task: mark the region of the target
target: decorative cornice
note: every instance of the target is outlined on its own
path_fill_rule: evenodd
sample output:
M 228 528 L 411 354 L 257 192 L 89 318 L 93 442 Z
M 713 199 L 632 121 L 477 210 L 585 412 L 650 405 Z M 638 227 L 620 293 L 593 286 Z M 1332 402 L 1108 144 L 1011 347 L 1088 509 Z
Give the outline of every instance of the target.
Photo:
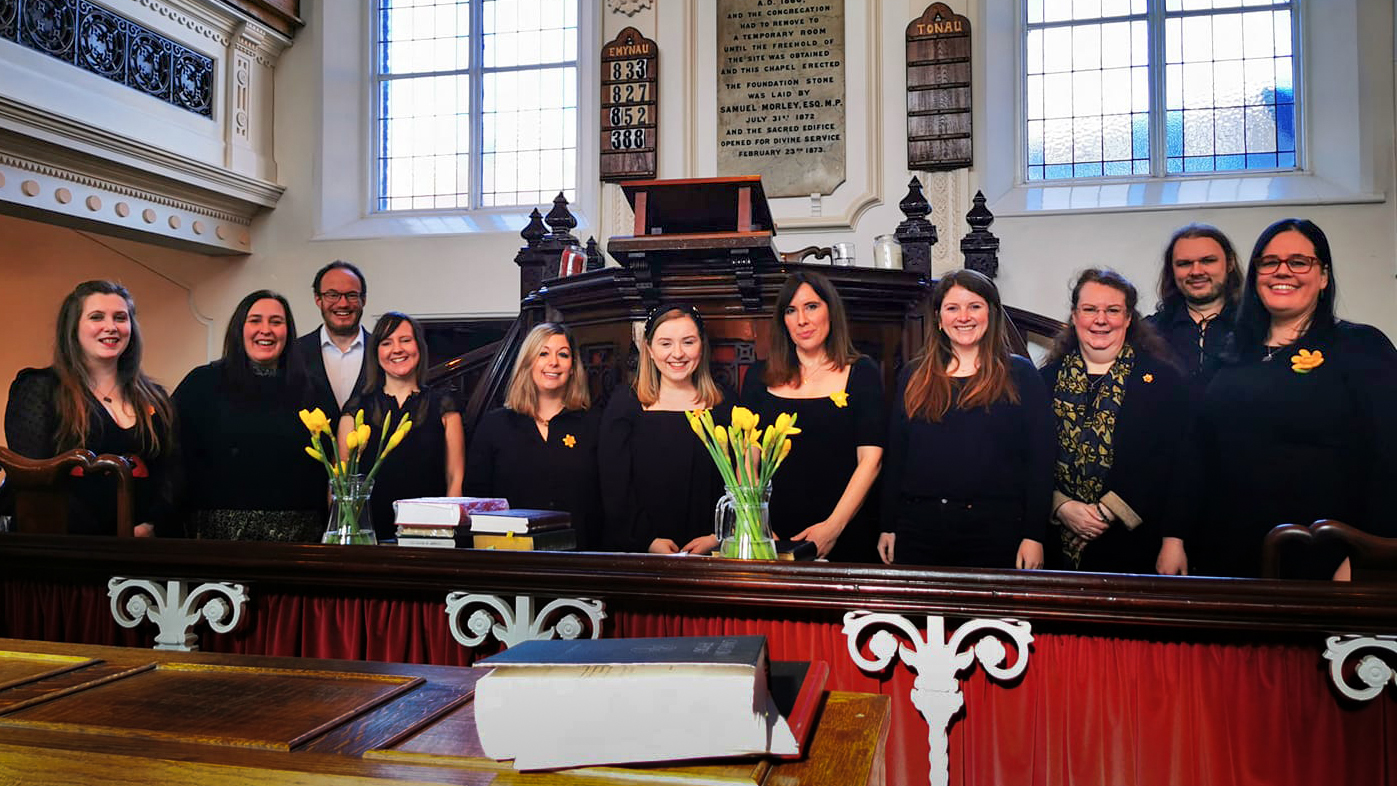
M 244 37 L 255 42 L 256 50 L 254 56 L 258 63 L 268 68 L 274 68 L 281 53 L 291 44 L 291 40 L 280 32 L 267 27 L 260 21 L 246 15 L 234 7 L 215 2 L 202 2 L 195 0 L 128 0 L 131 4 L 143 7 L 163 18 L 213 43 L 226 50 Z
M 159 193 L 140 189 L 124 184 L 56 166 L 48 165 L 31 160 L 12 156 L 0 151 L 0 165 L 10 166 L 20 170 L 58 179 L 178 210 L 194 213 L 211 218 L 244 226 L 250 226 L 250 216 L 235 214 L 207 206 L 181 200 Z

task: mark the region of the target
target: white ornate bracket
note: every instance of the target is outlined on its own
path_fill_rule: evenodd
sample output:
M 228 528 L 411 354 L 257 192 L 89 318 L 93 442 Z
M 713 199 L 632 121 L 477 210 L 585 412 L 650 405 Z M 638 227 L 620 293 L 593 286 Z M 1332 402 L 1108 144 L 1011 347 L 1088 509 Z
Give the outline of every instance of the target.
M 452 635 L 462 646 L 477 647 L 491 634 L 508 648 L 527 640 L 577 639 L 590 627 L 590 638 L 600 638 L 601 623 L 606 616 L 602 601 L 577 598 L 558 598 L 549 602 L 536 612 L 537 599 L 528 595 L 515 596 L 512 608 L 498 596 L 453 591 L 446 598 L 446 610 Z M 468 609 L 473 609 L 462 628 L 462 615 Z
M 867 672 L 882 672 L 899 656 L 917 674 L 910 697 L 929 725 L 930 783 L 934 786 L 946 786 L 949 781 L 948 731 L 953 717 L 963 704 L 958 675 L 978 660 L 990 677 L 1005 681 L 1017 678 L 1026 668 L 1032 635 L 1029 622 L 1009 619 L 974 619 L 959 627 L 947 642 L 944 617 L 928 615 L 925 640 L 905 617 L 896 614 L 855 611 L 845 615 L 843 628 L 850 656 L 858 667 Z M 1007 651 L 1000 637 L 1010 639 L 1018 653 L 1012 666 L 1004 667 Z M 859 643 L 861 635 L 866 630 L 879 627 L 867 641 L 873 658 L 865 657 Z M 988 634 L 973 645 L 962 649 L 971 637 Z M 886 628 L 894 630 L 913 645 L 899 644 L 899 636 Z
M 1330 676 L 1336 687 L 1346 697 L 1359 701 L 1368 701 L 1379 695 L 1387 683 L 1397 687 L 1397 671 L 1378 654 L 1368 653 L 1357 661 L 1354 673 L 1363 684 L 1362 688 L 1355 687 L 1344 676 L 1344 666 L 1350 657 L 1364 650 L 1375 650 L 1386 653 L 1388 658 L 1397 659 L 1397 636 L 1368 636 L 1348 635 L 1328 637 L 1324 658 L 1330 661 Z
M 213 631 L 223 633 L 231 631 L 240 623 L 247 600 L 247 592 L 244 585 L 225 582 L 204 582 L 189 591 L 192 581 L 166 580 L 162 585 L 155 580 L 114 577 L 109 580 L 109 594 L 112 614 L 118 624 L 131 629 L 145 618 L 158 626 L 155 650 L 193 651 L 198 649 L 197 636 L 190 630 L 202 617 Z

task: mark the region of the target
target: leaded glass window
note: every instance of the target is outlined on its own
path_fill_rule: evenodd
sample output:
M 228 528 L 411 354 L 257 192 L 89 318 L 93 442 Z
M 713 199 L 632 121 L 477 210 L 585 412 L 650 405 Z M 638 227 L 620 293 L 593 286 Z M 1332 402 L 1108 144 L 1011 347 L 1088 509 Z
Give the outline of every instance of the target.
M 1024 52 L 1024 156 L 1027 181 L 1098 177 L 1155 176 L 1205 172 L 1296 169 L 1297 161 L 1295 82 L 1296 0 L 1026 0 Z
M 578 0 L 378 0 L 376 11 L 376 207 L 378 211 L 464 209 L 547 203 L 559 192 L 575 200 L 577 161 Z

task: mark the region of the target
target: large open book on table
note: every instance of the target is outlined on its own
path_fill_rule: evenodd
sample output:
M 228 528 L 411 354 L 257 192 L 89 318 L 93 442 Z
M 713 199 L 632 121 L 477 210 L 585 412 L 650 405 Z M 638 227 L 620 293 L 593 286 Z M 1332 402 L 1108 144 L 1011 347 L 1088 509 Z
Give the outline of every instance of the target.
M 478 682 L 474 699 L 477 729 L 484 754 L 494 759 L 514 759 L 515 769 L 543 769 L 593 765 L 669 761 L 762 754 L 797 756 L 822 691 L 827 667 L 804 669 L 796 679 L 804 685 L 793 702 L 799 715 L 794 732 L 771 698 L 765 636 L 759 636 L 702 637 L 525 642 L 476 664 L 495 668 Z

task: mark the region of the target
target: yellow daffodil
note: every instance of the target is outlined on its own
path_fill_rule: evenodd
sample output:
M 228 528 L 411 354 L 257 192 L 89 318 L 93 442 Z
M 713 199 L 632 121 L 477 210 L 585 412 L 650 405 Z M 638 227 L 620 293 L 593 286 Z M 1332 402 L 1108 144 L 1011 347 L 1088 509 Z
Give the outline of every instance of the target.
M 714 434 L 714 440 L 721 450 L 726 451 L 729 443 L 728 434 L 726 429 L 723 425 L 718 425 L 713 428 Z
M 313 458 L 320 461 L 324 461 L 324 454 L 315 448 L 307 445 L 304 450 Z
M 576 438 L 572 434 L 568 434 L 563 437 L 562 441 L 565 446 L 570 449 L 574 447 L 577 443 Z
M 358 431 L 352 430 L 347 433 L 345 440 L 345 446 L 348 451 L 353 451 L 359 447 Z
M 361 407 L 357 412 L 354 418 L 354 422 L 356 429 L 365 426 L 364 411 Z
M 320 433 L 330 433 L 329 420 L 323 411 L 319 408 L 310 411 L 303 409 L 298 412 L 298 415 L 305 426 L 312 435 Z
M 1152 383 L 1154 380 L 1153 374 L 1147 373 L 1142 376 L 1142 380 L 1146 383 Z
M 843 390 L 834 392 L 830 396 L 830 398 L 838 408 L 847 408 L 849 396 L 847 392 Z
M 692 430 L 702 439 L 706 440 L 701 417 L 696 411 L 685 411 L 685 415 Z
M 369 441 L 372 432 L 371 427 L 366 424 L 359 424 L 355 431 L 357 435 L 359 444 L 361 449 L 365 448 Z
M 775 428 L 779 431 L 783 432 L 794 424 L 795 419 L 795 415 L 788 413 L 780 413 L 777 417 L 775 424 Z
M 1300 374 L 1305 374 L 1322 365 L 1325 360 L 1320 350 L 1316 350 L 1312 351 L 1304 349 L 1300 349 L 1291 359 L 1293 371 Z

